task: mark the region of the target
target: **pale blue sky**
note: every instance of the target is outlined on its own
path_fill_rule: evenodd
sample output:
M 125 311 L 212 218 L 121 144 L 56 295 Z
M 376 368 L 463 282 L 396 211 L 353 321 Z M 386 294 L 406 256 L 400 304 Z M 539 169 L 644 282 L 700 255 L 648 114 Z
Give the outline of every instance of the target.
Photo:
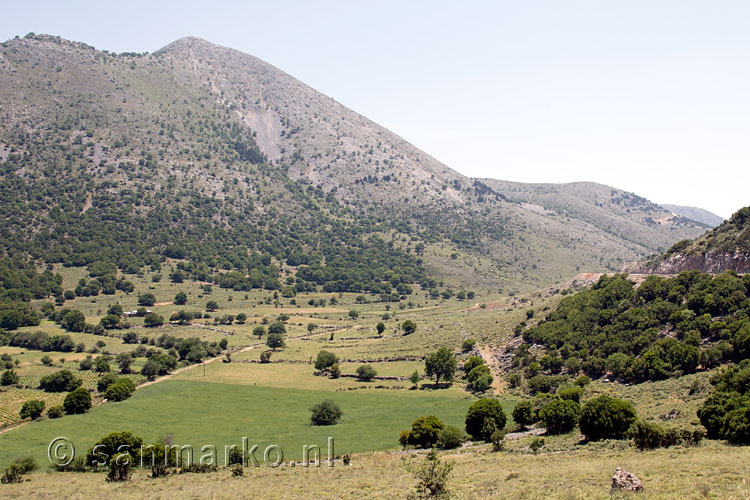
M 388 128 L 465 175 L 535 182 L 595 181 L 633 191 L 654 201 L 699 206 L 726 217 L 750 200 L 750 1 L 569 1 L 423 2 L 389 1 L 185 2 L 23 2 L 0 0 L 0 40 L 32 32 L 53 34 L 113 51 L 153 51 L 182 36 L 193 35 L 255 55 Z

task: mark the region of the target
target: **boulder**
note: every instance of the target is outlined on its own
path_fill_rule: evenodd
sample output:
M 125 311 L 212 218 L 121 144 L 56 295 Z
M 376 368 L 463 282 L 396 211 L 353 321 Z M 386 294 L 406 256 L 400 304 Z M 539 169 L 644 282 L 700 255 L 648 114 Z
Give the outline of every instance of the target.
M 611 490 L 612 492 L 624 490 L 626 491 L 639 492 L 643 490 L 643 483 L 633 474 L 620 467 L 618 467 L 612 478 Z

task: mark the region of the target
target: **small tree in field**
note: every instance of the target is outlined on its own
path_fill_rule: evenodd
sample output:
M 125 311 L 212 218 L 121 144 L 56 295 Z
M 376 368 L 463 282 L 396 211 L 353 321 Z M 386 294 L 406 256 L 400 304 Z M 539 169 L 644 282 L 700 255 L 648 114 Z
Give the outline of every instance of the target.
M 184 292 L 178 292 L 175 297 L 174 300 L 174 304 L 177 305 L 185 305 L 187 302 L 187 298 L 188 300 L 187 294 Z
M 263 337 L 266 333 L 265 327 L 258 325 L 260 326 L 256 326 L 253 330 L 253 335 L 257 336 L 258 338 L 259 339 Z
M 404 333 L 404 335 L 409 335 L 415 332 L 417 327 L 416 323 L 411 320 L 407 320 L 402 323 L 401 328 Z
M 385 325 L 383 322 L 379 322 L 376 326 L 376 330 L 379 336 L 382 336 L 385 330 Z
M 73 414 L 79 414 L 87 412 L 92 407 L 92 401 L 90 393 L 84 387 L 79 387 L 67 395 L 64 400 L 63 406 L 66 414 L 70 415 Z
M 279 333 L 270 333 L 267 338 L 266 345 L 275 351 L 277 348 L 281 348 L 285 346 L 284 335 Z
M 327 399 L 311 407 L 311 421 L 312 425 L 322 426 L 325 425 L 333 425 L 337 424 L 343 414 L 341 408 L 333 400 Z
M 425 373 L 427 376 L 434 377 L 436 381 L 436 384 L 439 384 L 441 379 L 448 381 L 452 381 L 454 375 L 457 367 L 457 363 L 455 358 L 447 347 L 442 347 L 425 358 Z
M 315 365 L 315 369 L 322 371 L 328 369 L 333 365 L 338 363 L 339 359 L 336 355 L 328 351 L 322 350 L 318 353 Z

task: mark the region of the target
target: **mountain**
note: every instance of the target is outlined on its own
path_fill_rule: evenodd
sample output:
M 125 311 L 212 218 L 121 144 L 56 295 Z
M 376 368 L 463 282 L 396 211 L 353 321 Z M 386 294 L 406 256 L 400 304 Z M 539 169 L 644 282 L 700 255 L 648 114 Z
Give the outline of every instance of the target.
M 666 253 L 640 266 L 636 271 L 647 273 L 678 273 L 685 270 L 695 269 L 712 273 L 720 273 L 727 270 L 743 273 L 750 272 L 750 207 L 745 207 L 733 214 L 731 218 L 706 234 L 694 240 L 683 240 L 672 246 Z
M 418 282 L 429 288 L 451 285 L 518 287 L 560 281 L 581 270 L 615 270 L 705 231 L 703 225 L 678 217 L 634 194 L 595 184 L 533 185 L 466 178 L 389 131 L 255 57 L 195 38 L 183 38 L 152 54 L 112 53 L 52 36 L 32 34 L 0 44 L 0 162 L 3 251 L 10 257 L 25 255 L 39 262 L 89 267 L 92 276 L 134 273 L 145 266 L 159 269 L 167 258 L 178 260 L 179 271 L 198 280 L 212 279 L 232 288 L 293 286 L 302 291 L 317 286 L 329 291 L 365 291 L 388 294 L 399 284 Z
M 684 206 L 668 204 L 661 204 L 662 207 L 678 216 L 702 223 L 712 228 L 721 224 L 724 220 L 723 218 L 707 210 L 696 207 Z

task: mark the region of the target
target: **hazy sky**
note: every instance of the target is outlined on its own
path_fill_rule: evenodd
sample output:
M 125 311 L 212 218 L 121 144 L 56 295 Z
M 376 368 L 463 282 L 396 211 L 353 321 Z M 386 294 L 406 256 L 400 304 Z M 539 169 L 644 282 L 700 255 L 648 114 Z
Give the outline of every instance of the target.
M 750 205 L 750 15 L 750 1 L 633 0 L 448 2 L 436 1 L 314 1 L 108 2 L 74 1 L 24 2 L 0 0 L 0 40 L 32 32 L 58 35 L 112 51 L 154 51 L 179 37 L 193 35 L 258 56 L 391 130 L 466 175 L 535 182 L 595 181 L 629 190 L 658 202 L 700 206 L 726 217 L 741 206 Z

